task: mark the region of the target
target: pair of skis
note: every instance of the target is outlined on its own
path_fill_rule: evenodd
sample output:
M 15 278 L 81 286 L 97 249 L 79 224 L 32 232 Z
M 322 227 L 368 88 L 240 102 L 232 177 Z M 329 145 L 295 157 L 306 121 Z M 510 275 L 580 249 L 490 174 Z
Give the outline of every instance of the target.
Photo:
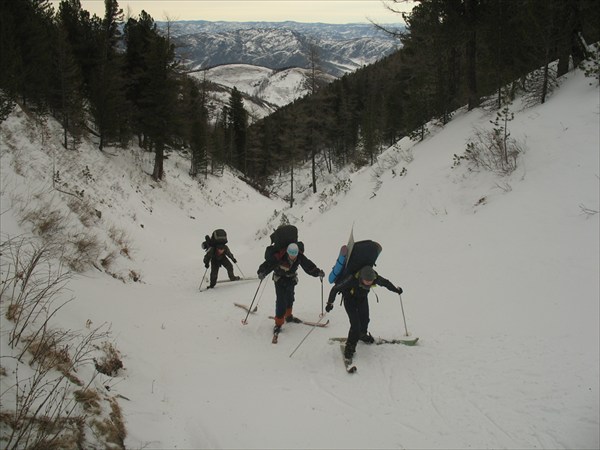
M 329 323 L 329 319 L 325 322 L 318 322 L 306 321 L 295 317 L 292 323 L 298 323 L 313 327 L 326 327 Z M 234 302 L 235 306 L 240 308 L 251 314 L 257 313 L 257 307 L 255 307 L 250 311 L 250 307 L 244 304 Z M 277 343 L 279 331 L 273 333 L 272 343 Z M 269 319 L 273 320 L 276 318 L 273 316 L 269 316 Z
M 292 323 L 298 323 L 313 327 L 317 327 L 321 328 L 326 327 L 329 323 L 329 319 L 325 322 L 315 322 L 305 321 L 295 317 Z M 281 330 L 281 328 L 278 329 L 278 330 L 273 333 L 272 343 L 275 344 L 278 342 L 278 336 Z M 270 319 L 274 320 L 276 318 L 273 316 L 269 316 L 269 320 Z
M 345 343 L 347 338 L 330 338 L 330 340 L 336 342 L 340 342 L 340 348 L 347 373 L 353 374 L 357 371 L 357 367 L 353 363 L 353 359 L 346 357 L 345 352 Z M 416 338 L 392 339 L 392 340 L 377 338 L 374 343 L 375 345 L 388 344 L 401 344 L 411 346 L 417 345 L 418 337 Z
M 375 338 L 373 345 L 392 344 L 401 344 L 409 346 L 415 346 L 419 339 L 418 337 L 405 337 L 403 338 L 393 339 Z M 333 337 L 329 339 L 334 342 L 338 342 L 345 343 L 347 339 L 346 337 Z
M 318 322 L 306 321 L 295 317 L 294 323 L 300 323 L 308 326 L 319 327 L 326 327 L 329 323 L 329 319 L 325 322 Z M 250 313 L 253 314 L 257 312 L 257 307 L 255 307 L 251 310 L 247 305 L 239 303 L 234 303 L 234 305 L 245 310 Z M 276 318 L 273 316 L 268 316 L 268 318 L 273 320 Z
M 372 345 L 393 344 L 400 344 L 410 346 L 415 346 L 420 338 L 416 337 L 415 338 L 409 337 L 404 337 L 406 338 L 394 339 L 390 339 L 376 338 Z M 356 366 L 352 364 L 352 358 L 347 358 L 345 355 L 345 345 L 347 338 L 343 337 L 334 337 L 329 340 L 335 342 L 340 342 L 340 347 L 344 361 L 345 366 L 348 373 L 355 373 L 357 370 Z
M 259 278 L 255 277 L 249 277 L 247 278 L 241 278 L 233 280 L 228 279 L 224 280 L 218 280 L 217 283 L 218 284 L 235 282 L 239 282 L 256 280 Z M 198 290 L 201 292 L 204 292 L 211 288 L 207 286 L 203 288 L 202 287 Z

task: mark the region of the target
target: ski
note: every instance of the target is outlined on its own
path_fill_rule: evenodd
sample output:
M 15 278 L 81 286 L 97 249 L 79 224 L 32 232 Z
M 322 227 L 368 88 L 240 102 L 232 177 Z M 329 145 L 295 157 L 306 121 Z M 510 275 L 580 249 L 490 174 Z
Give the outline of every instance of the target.
M 225 280 L 219 280 L 218 279 L 217 284 L 224 283 L 240 281 L 247 281 L 258 280 L 258 277 L 248 277 L 246 278 L 241 278 L 234 280 L 227 279 Z
M 299 319 L 295 317 L 295 320 L 291 323 L 300 323 L 308 326 L 317 327 L 326 327 L 329 323 L 329 319 L 325 322 L 314 322 L 306 321 Z M 270 319 L 274 320 L 276 318 L 273 316 L 269 316 L 269 320 Z
M 420 338 L 416 337 L 414 338 L 392 339 L 375 338 L 374 345 L 391 344 L 401 344 L 409 346 L 415 346 Z M 347 338 L 343 337 L 333 337 L 329 340 L 336 342 L 346 342 Z
M 237 303 L 234 302 L 234 305 L 245 310 L 246 311 L 253 314 L 257 312 L 257 307 L 255 306 L 251 311 L 250 308 L 248 306 L 243 304 Z
M 256 277 L 251 277 L 249 278 L 241 278 L 237 280 L 228 280 L 230 279 L 224 280 L 218 280 L 217 283 L 218 284 L 234 282 L 248 281 L 257 280 L 259 279 Z M 216 286 L 212 288 L 211 288 L 207 286 L 199 289 L 200 292 L 204 292 L 210 289 L 214 289 Z
M 398 339 L 392 339 L 390 340 L 381 338 L 377 338 L 375 342 L 376 345 L 387 344 L 401 344 L 409 346 L 415 346 L 419 338 L 417 337 L 414 338 Z
M 345 367 L 347 372 L 350 373 L 354 373 L 357 371 L 357 367 L 352 363 L 352 358 L 346 358 L 345 353 L 345 344 L 341 342 L 340 347 L 342 354 Z

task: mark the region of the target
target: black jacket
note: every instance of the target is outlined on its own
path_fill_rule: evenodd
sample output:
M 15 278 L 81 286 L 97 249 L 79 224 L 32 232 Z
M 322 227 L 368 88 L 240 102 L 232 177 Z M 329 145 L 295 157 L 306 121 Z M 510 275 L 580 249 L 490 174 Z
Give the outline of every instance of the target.
M 280 253 L 275 254 L 271 257 L 265 260 L 259 267 L 257 273 L 267 275 L 272 271 L 274 272 L 274 280 L 285 279 L 295 280 L 298 267 L 301 266 L 306 273 L 314 277 L 318 277 L 320 273 L 320 269 L 309 259 L 301 251 L 293 262 L 292 262 L 285 251 L 281 251 Z
M 367 300 L 368 295 L 371 287 L 378 285 L 384 287 L 393 292 L 398 292 L 397 288 L 387 279 L 376 273 L 376 277 L 372 285 L 370 286 L 363 285 L 359 280 L 357 274 L 351 274 L 345 277 L 340 283 L 333 286 L 329 294 L 328 303 L 333 303 L 337 294 L 341 292 L 343 297 L 344 301 L 353 301 L 358 302 Z
M 217 255 L 216 248 L 211 246 L 207 251 L 203 259 L 204 264 L 207 264 L 213 259 L 218 262 L 222 262 L 226 257 L 235 262 L 237 262 L 227 245 L 223 245 L 225 251 L 221 255 Z

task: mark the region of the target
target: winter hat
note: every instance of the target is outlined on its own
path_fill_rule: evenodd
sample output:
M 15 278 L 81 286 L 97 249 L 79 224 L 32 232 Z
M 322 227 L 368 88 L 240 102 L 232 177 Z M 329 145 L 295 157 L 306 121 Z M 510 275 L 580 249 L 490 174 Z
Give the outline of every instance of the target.
M 293 243 L 292 243 L 288 245 L 287 250 L 288 255 L 293 257 L 297 256 L 299 252 L 299 248 L 297 244 Z
M 374 281 L 376 277 L 376 273 L 375 272 L 371 266 L 365 266 L 360 270 L 359 277 L 362 281 Z

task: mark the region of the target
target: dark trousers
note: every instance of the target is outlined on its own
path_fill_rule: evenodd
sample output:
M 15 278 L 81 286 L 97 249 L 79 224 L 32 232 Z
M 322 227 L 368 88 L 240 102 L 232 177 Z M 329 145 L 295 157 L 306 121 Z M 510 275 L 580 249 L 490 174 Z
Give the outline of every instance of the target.
M 275 282 L 276 298 L 275 316 L 282 319 L 285 315 L 287 309 L 292 309 L 295 298 L 295 280 L 293 279 L 280 278 L 279 280 Z
M 231 262 L 226 258 L 221 259 L 223 260 L 218 260 L 213 258 L 211 261 L 210 286 L 214 286 L 217 281 L 219 268 L 222 266 L 227 270 L 228 276 L 230 280 L 234 280 L 235 276 L 233 270 L 233 266 Z
M 347 340 L 346 347 L 354 350 L 361 335 L 367 333 L 369 321 L 370 321 L 369 314 L 369 307 L 367 299 L 357 300 L 350 298 L 344 298 L 344 306 L 348 316 L 350 324 Z

